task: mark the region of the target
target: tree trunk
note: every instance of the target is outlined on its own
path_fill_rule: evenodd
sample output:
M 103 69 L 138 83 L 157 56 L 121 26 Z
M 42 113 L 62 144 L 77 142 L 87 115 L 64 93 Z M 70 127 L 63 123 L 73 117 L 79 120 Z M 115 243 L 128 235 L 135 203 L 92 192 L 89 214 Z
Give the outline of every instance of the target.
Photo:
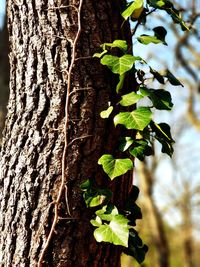
M 90 223 L 91 216 L 85 206 L 80 189 L 80 183 L 89 178 L 96 178 L 99 184 L 106 184 L 106 179 L 101 168 L 97 164 L 98 159 L 104 152 L 112 152 L 116 146 L 119 131 L 115 131 L 111 120 L 102 120 L 99 115 L 100 111 L 106 108 L 108 100 L 114 103 L 118 101 L 114 96 L 116 81 L 111 73 L 99 64 L 99 60 L 92 57 L 102 43 L 124 38 L 123 31 L 130 40 L 130 32 L 127 24 L 123 25 L 120 14 L 122 1 L 118 0 L 104 0 L 98 1 L 84 0 L 81 12 L 81 30 L 75 54 L 76 58 L 71 75 L 70 98 L 66 99 L 69 69 L 72 61 L 73 44 L 78 30 L 78 18 L 77 9 L 79 5 L 78 1 L 50 0 L 32 0 L 16 1 L 8 0 L 7 6 L 9 39 L 10 43 L 10 95 L 8 107 L 8 112 L 1 155 L 0 198 L 0 266 L 9 267 L 13 266 L 22 267 L 36 266 L 43 250 L 54 218 L 55 208 L 55 203 L 62 180 L 62 156 L 65 143 L 66 132 L 64 132 L 66 103 L 69 99 L 69 124 L 67 130 L 68 147 L 66 160 L 67 166 L 65 170 L 65 189 L 62 193 L 58 210 L 59 219 L 45 255 L 42 266 L 68 267 L 73 266 L 119 266 L 120 248 L 107 244 L 100 245 L 94 240 Z M 131 176 L 120 178 L 113 188 L 117 195 L 117 204 L 122 206 L 131 183 Z M 71 213 L 67 212 L 69 206 Z
M 182 202 L 180 205 L 182 216 L 183 221 L 182 225 L 183 239 L 184 253 L 185 259 L 184 263 L 185 262 L 184 266 L 187 267 L 194 267 L 193 254 L 193 230 L 192 213 L 192 209 L 193 207 L 191 199 L 192 199 L 192 194 L 190 191 L 189 181 L 184 184 L 184 189 L 185 191 L 183 197 Z
M 144 195 L 144 203 L 146 210 L 147 208 L 146 215 L 148 218 L 149 225 L 151 228 L 151 234 L 152 242 L 155 246 L 157 251 L 158 258 L 157 262 L 159 267 L 169 267 L 169 252 L 168 243 L 166 237 L 163 223 L 162 218 L 157 207 L 156 206 L 153 199 L 153 187 L 154 181 L 152 176 L 153 172 L 150 171 L 145 163 L 140 163 L 139 166 L 139 171 L 141 184 L 142 192 Z

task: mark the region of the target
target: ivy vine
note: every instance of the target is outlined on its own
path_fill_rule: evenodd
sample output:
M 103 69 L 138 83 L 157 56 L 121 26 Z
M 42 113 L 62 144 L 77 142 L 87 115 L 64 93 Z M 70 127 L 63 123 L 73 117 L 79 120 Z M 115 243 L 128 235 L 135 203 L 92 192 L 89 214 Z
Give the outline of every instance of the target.
M 101 64 L 109 68 L 113 74 L 118 75 L 119 81 L 116 87 L 116 91 L 121 97 L 117 108 L 109 103 L 108 108 L 100 113 L 101 119 L 107 119 L 112 113 L 114 126 L 124 127 L 128 130 L 134 130 L 134 136 L 132 131 L 127 131 L 130 135 L 120 137 L 119 144 L 119 150 L 124 154 L 124 158 L 116 158 L 110 154 L 104 154 L 99 158 L 98 163 L 103 169 L 110 180 L 114 180 L 118 177 L 126 173 L 134 168 L 134 157 L 142 161 L 147 157 L 154 153 L 152 144 L 155 139 L 161 144 L 161 151 L 167 154 L 171 157 L 173 153 L 173 147 L 174 141 L 170 132 L 170 126 L 165 123 L 156 123 L 153 119 L 153 114 L 155 110 L 171 110 L 173 106 L 172 99 L 170 93 L 163 89 L 154 89 L 150 87 L 149 76 L 161 84 L 165 84 L 167 81 L 174 86 L 182 85 L 178 79 L 168 70 L 163 74 L 152 68 L 143 58 L 130 54 L 126 40 L 115 40 L 111 43 L 105 43 L 101 45 L 101 52 L 93 55 L 99 59 Z M 136 224 L 136 220 L 142 218 L 141 210 L 135 203 L 138 197 L 139 189 L 133 185 L 133 191 L 130 196 L 123 211 L 119 210 L 111 201 L 113 193 L 107 188 L 98 188 L 94 180 L 87 180 L 80 186 L 83 191 L 83 196 L 87 207 L 101 207 L 96 210 L 94 218 L 91 220 L 91 224 L 95 227 L 94 236 L 97 242 L 108 242 L 117 245 L 123 246 L 125 254 L 132 255 L 140 264 L 144 259 L 148 248 L 143 243 L 134 227 Z M 167 13 L 175 23 L 180 25 L 183 31 L 188 30 L 187 26 L 181 17 L 181 13 L 176 9 L 171 1 L 165 0 L 137 0 L 126 3 L 128 4 L 121 14 L 124 20 L 131 20 L 136 23 L 132 31 L 134 36 L 139 25 L 145 25 L 148 16 L 157 10 L 161 10 Z M 165 38 L 167 34 L 167 30 L 161 26 L 157 26 L 152 31 L 152 35 L 142 34 L 135 39 L 143 45 L 154 44 L 158 44 L 167 45 Z M 131 73 L 135 76 L 138 85 L 129 93 L 122 96 L 121 93 L 126 76 Z M 116 56 L 113 52 L 113 48 L 118 49 L 120 56 Z M 140 104 L 143 99 L 149 99 L 141 103 L 151 103 L 147 105 Z M 143 66 L 145 66 L 148 71 L 144 73 Z M 119 106 L 122 108 L 119 112 Z

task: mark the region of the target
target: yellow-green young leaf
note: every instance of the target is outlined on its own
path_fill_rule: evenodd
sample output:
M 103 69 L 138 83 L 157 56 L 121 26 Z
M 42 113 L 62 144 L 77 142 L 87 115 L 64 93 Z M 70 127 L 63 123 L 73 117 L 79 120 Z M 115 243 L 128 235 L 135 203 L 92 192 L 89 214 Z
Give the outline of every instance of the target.
M 125 52 L 128 48 L 128 46 L 126 40 L 116 40 L 112 43 L 106 43 L 100 46 L 105 47 L 107 46 L 112 48 L 116 47 L 120 49 Z
M 118 103 L 120 103 L 120 105 L 124 106 L 128 106 L 132 105 L 136 103 L 141 99 L 144 97 L 141 95 L 136 94 L 135 92 L 132 92 L 128 94 L 122 96 L 122 100 Z
M 166 43 L 162 40 L 158 39 L 156 36 L 142 35 L 138 37 L 137 40 L 141 43 L 145 45 L 147 45 L 151 43 L 155 44 L 159 44 L 161 43 L 166 45 Z
M 119 93 L 119 92 L 122 88 L 124 84 L 125 76 L 125 74 L 123 74 L 119 76 L 119 81 L 116 87 L 116 92 Z
M 95 220 L 90 220 L 90 222 L 93 226 L 98 227 L 101 225 L 102 225 L 102 221 L 100 217 L 98 216 L 96 216 Z
M 122 17 L 126 20 L 131 16 L 133 16 L 134 19 L 138 19 L 141 14 L 143 10 L 143 5 L 144 1 L 142 0 L 133 0 L 135 1 L 131 3 L 128 7 L 128 8 L 125 9 L 122 14 Z
M 116 245 L 120 245 L 126 247 L 128 247 L 129 229 L 128 222 L 130 221 L 127 219 L 122 215 L 118 214 L 119 215 L 114 216 L 112 220 L 111 220 L 109 224 L 100 225 L 94 232 L 94 236 L 98 243 L 99 242 L 107 242 L 112 243 Z
M 95 57 L 100 58 L 108 52 L 107 50 L 102 51 L 104 52 L 98 53 L 96 53 L 92 56 Z
M 106 65 L 109 69 L 110 68 L 113 73 L 121 75 L 127 72 L 132 69 L 133 65 L 134 65 L 135 61 L 139 60 L 143 60 L 139 57 L 135 57 L 131 55 L 127 54 L 120 57 L 110 55 L 106 55 L 101 59 L 101 63 L 102 65 Z
M 116 125 L 120 124 L 124 125 L 127 129 L 134 129 L 142 131 L 150 122 L 152 118 L 152 113 L 149 108 L 145 107 L 139 107 L 139 108 L 131 112 L 121 112 L 114 117 L 114 124 Z
M 99 216 L 101 219 L 102 220 L 111 221 L 115 215 L 116 216 L 118 214 L 119 214 L 117 207 L 111 204 L 110 204 L 103 206 L 102 209 L 98 210 L 95 212 L 98 218 Z
M 110 178 L 112 180 L 117 177 L 124 174 L 129 170 L 133 169 L 133 164 L 131 160 L 127 158 L 125 159 L 115 159 L 112 155 L 108 154 L 104 154 L 98 161 L 98 164 L 102 165 L 103 169 L 105 172 Z
M 111 107 L 108 107 L 108 109 L 101 112 L 100 114 L 101 118 L 103 118 L 104 119 L 109 117 L 113 110 L 113 106 L 109 106 Z

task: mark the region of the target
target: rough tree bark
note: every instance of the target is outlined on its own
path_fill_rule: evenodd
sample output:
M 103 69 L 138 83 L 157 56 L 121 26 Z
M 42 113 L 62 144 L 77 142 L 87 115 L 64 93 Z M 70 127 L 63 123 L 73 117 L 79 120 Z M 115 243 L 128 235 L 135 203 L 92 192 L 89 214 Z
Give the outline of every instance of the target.
M 1 155 L 0 198 L 0 267 L 7 267 L 15 266 L 22 267 L 36 266 L 49 232 L 54 215 L 54 204 L 50 205 L 56 198 L 61 181 L 61 164 L 64 142 L 64 117 L 68 71 L 72 58 L 72 46 L 77 30 L 77 13 L 74 4 L 78 9 L 79 1 L 51 0 L 8 0 L 7 4 L 8 26 L 10 46 L 10 95 L 8 107 L 8 112 Z M 100 43 L 111 42 L 115 39 L 124 38 L 123 31 L 130 38 L 128 24 L 121 27 L 122 23 L 120 12 L 123 0 L 104 0 L 98 1 L 84 0 L 81 15 L 81 21 L 82 29 L 76 52 L 76 60 L 73 68 L 71 84 L 70 108 L 70 124 L 68 130 L 68 142 L 74 140 L 68 150 L 67 158 L 66 181 L 68 188 L 68 201 L 63 193 L 59 209 L 59 217 L 70 217 L 67 213 L 67 201 L 71 211 L 71 219 L 59 219 L 42 266 L 57 266 L 61 267 L 80 266 L 119 266 L 120 249 L 110 245 L 98 245 L 94 240 L 91 227 L 89 223 L 90 215 L 83 202 L 79 186 L 83 180 L 94 177 L 101 183 L 105 183 L 105 177 L 101 169 L 97 164 L 98 158 L 105 152 L 110 152 L 115 148 L 118 132 L 113 132 L 111 121 L 104 122 L 99 116 L 99 112 L 106 108 L 108 101 L 117 101 L 113 95 L 115 81 L 109 71 L 99 65 L 98 60 L 90 57 L 98 50 Z M 113 189 L 118 193 L 116 199 L 122 207 L 125 196 L 131 184 L 131 179 L 130 175 L 119 180 Z M 87 138 L 79 138 L 87 135 Z

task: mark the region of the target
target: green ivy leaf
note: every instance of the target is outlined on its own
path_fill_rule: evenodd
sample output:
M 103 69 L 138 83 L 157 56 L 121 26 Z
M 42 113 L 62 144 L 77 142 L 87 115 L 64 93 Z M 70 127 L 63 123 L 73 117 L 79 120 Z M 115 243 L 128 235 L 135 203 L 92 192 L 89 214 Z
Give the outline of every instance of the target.
M 100 46 L 104 48 L 107 46 L 112 48 L 116 47 L 125 52 L 126 50 L 127 52 L 128 46 L 126 40 L 116 40 L 112 43 L 105 43 L 102 45 Z
M 148 88 L 144 87 L 140 87 L 139 89 L 140 93 L 144 96 L 143 97 L 147 96 L 151 96 L 149 95 L 151 94 Z
M 141 99 L 144 97 L 141 95 L 136 94 L 138 93 L 132 92 L 125 95 L 122 95 L 122 100 L 118 103 L 120 103 L 120 105 L 124 106 L 128 106 L 132 105 L 136 103 Z
M 88 208 L 89 207 L 95 207 L 101 205 L 101 204 L 109 201 L 112 196 L 112 192 L 110 190 L 106 189 L 101 189 L 97 188 L 94 186 L 94 182 L 88 179 L 83 183 L 82 183 L 80 187 L 84 192 L 83 197 Z
M 165 84 L 164 77 L 158 72 L 150 67 L 150 72 L 159 83 L 164 84 Z
M 119 214 L 117 207 L 112 204 L 109 203 L 109 204 L 102 207 L 102 209 L 96 211 L 96 215 L 102 219 L 103 220 L 107 221 L 111 221 L 115 216 Z
M 168 124 L 164 123 L 162 123 L 158 124 L 152 121 L 151 124 L 152 131 L 155 132 L 155 137 L 162 145 L 162 152 L 167 154 L 171 157 L 173 153 L 174 149 L 173 150 L 173 145 L 175 142 L 172 138 L 170 130 L 170 126 Z
M 98 216 L 96 216 L 95 220 L 90 220 L 90 223 L 95 227 L 100 227 L 102 225 L 102 221 L 100 217 Z
M 135 1 L 131 3 L 128 7 L 128 8 L 125 9 L 122 14 L 122 16 L 126 21 L 132 14 L 135 19 L 137 19 L 140 15 L 143 9 L 143 5 L 144 1 L 142 0 L 135 0 Z
M 109 118 L 109 117 L 113 110 L 113 106 L 109 106 L 111 107 L 107 107 L 109 108 L 105 110 L 100 113 L 101 118 L 106 119 L 104 118 Z
M 131 55 L 127 54 L 120 57 L 109 55 L 105 55 L 101 60 L 101 64 L 105 65 L 109 68 L 110 68 L 113 73 L 121 75 L 132 69 L 133 66 L 136 60 L 143 60 L 139 57 L 135 57 Z
M 139 141 L 135 141 L 134 144 L 133 149 L 132 147 L 129 151 L 131 155 L 137 158 L 142 161 L 144 160 L 145 156 L 149 156 L 152 155 L 152 151 L 153 152 L 151 147 L 149 146 L 147 141 L 145 140 L 137 140 Z
M 119 93 L 119 92 L 122 88 L 123 87 L 125 78 L 125 74 L 121 74 L 123 75 L 119 75 L 119 81 L 116 87 L 116 92 Z
M 104 154 L 98 161 L 98 164 L 102 165 L 103 169 L 107 174 L 110 178 L 112 180 L 117 177 L 124 174 L 129 170 L 133 169 L 133 164 L 131 160 L 127 158 L 125 159 L 115 159 L 112 155 L 108 154 Z
M 131 229 L 129 232 L 129 235 L 128 248 L 124 250 L 124 254 L 125 252 L 126 254 L 134 257 L 140 265 L 143 261 L 144 261 L 145 257 L 146 252 L 147 254 L 148 248 L 145 244 L 144 245 L 141 239 L 138 235 L 138 234 L 135 230 Z
M 168 91 L 166 91 L 163 89 L 150 89 L 143 87 L 144 88 L 140 88 L 140 93 L 141 91 L 142 95 L 148 96 L 149 98 L 152 102 L 154 107 L 160 110 L 171 110 L 173 106 L 171 95 Z
M 107 50 L 102 51 L 104 52 L 98 53 L 96 53 L 92 56 L 95 57 L 100 58 L 108 52 Z
M 139 107 L 139 108 L 131 112 L 121 112 L 114 117 L 114 122 L 115 126 L 119 124 L 125 125 L 124 126 L 128 129 L 134 129 L 142 131 L 150 122 L 152 117 L 152 113 L 149 108 L 145 107 Z
M 120 139 L 120 143 L 119 147 L 120 151 L 124 152 L 125 151 L 133 144 L 134 140 L 130 137 L 123 137 Z
M 167 34 L 167 30 L 162 26 L 158 26 L 158 27 L 153 28 L 154 33 L 155 37 L 156 37 L 161 40 L 162 40 L 165 45 L 166 43 L 165 38 Z
M 153 36 L 142 34 L 144 35 L 139 36 L 137 39 L 139 42 L 145 45 L 147 45 L 151 43 L 158 44 L 160 44 L 161 43 L 166 45 L 166 43 L 159 39 L 155 36 Z
M 114 216 L 112 220 L 111 220 L 109 224 L 100 225 L 94 232 L 94 236 L 98 243 L 99 242 L 107 242 L 112 243 L 116 245 L 120 245 L 126 247 L 128 247 L 129 227 L 128 224 L 129 220 L 127 219 L 122 215 L 118 214 L 119 215 Z
M 167 76 L 168 80 L 172 85 L 177 86 L 181 85 L 183 88 L 183 84 L 181 84 L 181 82 L 167 69 L 165 76 L 166 78 Z
M 186 26 L 186 25 L 181 16 L 181 12 L 175 8 L 172 2 L 168 0 L 148 0 L 147 3 L 151 6 L 155 8 L 157 8 L 165 11 L 170 15 L 172 19 L 175 23 L 180 24 L 181 27 L 183 31 L 188 30 L 190 29 Z
M 165 6 L 165 0 L 147 0 L 147 3 L 153 7 L 156 8 L 161 8 Z

